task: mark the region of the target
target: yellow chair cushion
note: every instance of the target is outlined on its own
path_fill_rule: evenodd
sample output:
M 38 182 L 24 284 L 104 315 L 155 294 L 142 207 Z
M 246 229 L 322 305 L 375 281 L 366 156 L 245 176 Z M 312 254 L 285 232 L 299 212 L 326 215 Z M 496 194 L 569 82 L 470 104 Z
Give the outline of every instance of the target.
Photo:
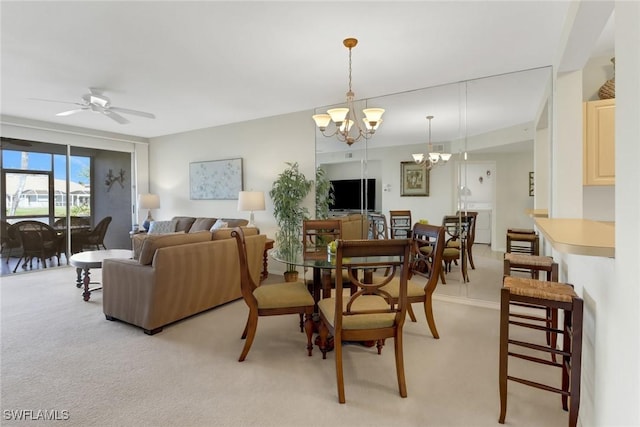
M 371 314 L 361 314 L 347 315 L 343 316 L 342 324 L 342 328 L 346 330 L 375 329 L 395 326 L 395 313 L 373 313 Z M 373 295 L 364 295 L 357 298 L 352 307 L 352 311 L 365 310 L 384 310 L 390 308 L 389 304 L 381 297 Z M 335 315 L 335 298 L 328 298 L 319 301 L 318 306 L 319 311 L 323 314 L 333 328 L 334 327 Z M 343 297 L 343 310 L 345 310 L 350 297 Z
M 412 280 L 408 280 L 407 285 L 407 298 L 418 297 L 424 297 L 425 294 L 424 285 L 425 284 L 421 285 Z M 399 297 L 399 291 L 400 281 L 398 277 L 394 277 L 388 284 L 380 288 L 381 290 L 389 293 L 392 297 L 397 298 Z
M 260 286 L 254 290 L 253 294 L 257 301 L 259 309 L 267 309 L 306 306 L 310 306 L 314 305 L 314 300 L 304 284 L 300 282 L 289 282 L 285 283 L 269 284 Z
M 455 248 L 445 248 L 443 251 L 443 257 L 448 258 L 455 257 L 459 257 L 460 253 L 460 250 Z
M 460 248 L 461 246 L 461 241 L 459 240 L 452 240 L 448 241 L 446 246 L 450 248 Z

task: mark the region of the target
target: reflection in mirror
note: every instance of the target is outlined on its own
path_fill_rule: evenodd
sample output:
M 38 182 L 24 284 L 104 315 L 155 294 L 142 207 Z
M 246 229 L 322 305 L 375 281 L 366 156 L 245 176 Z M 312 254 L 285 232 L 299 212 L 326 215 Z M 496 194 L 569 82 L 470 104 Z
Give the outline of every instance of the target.
M 439 285 L 435 292 L 497 302 L 499 289 L 489 286 L 482 269 L 489 262 L 500 264 L 505 246 L 506 228 L 533 228 L 533 219 L 525 212 L 535 208 L 547 208 L 549 203 L 548 191 L 550 154 L 549 110 L 551 89 L 551 67 L 539 68 L 416 90 L 358 101 L 360 110 L 369 104 L 386 109 L 384 122 L 371 139 L 348 145 L 316 133 L 316 165 L 324 169 L 329 180 L 363 179 L 375 186 L 374 204 L 362 208 L 387 215 L 390 210 L 411 209 L 413 221 L 425 220 L 440 225 L 444 216 L 454 214 L 459 210 L 478 212 L 475 243 L 473 249 L 476 270 L 469 270 L 469 284 L 463 285 L 459 271 L 448 273 L 446 285 Z M 427 171 L 428 196 L 402 195 L 401 167 L 403 162 L 413 162 L 412 154 L 428 151 L 428 115 L 433 115 L 432 138 L 434 150 L 452 153 L 451 161 Z M 529 196 L 529 172 L 534 172 L 536 189 L 534 196 Z M 494 281 L 499 285 L 502 272 L 499 266 Z M 331 107 L 318 107 L 318 113 Z M 331 212 L 338 216 L 345 212 Z

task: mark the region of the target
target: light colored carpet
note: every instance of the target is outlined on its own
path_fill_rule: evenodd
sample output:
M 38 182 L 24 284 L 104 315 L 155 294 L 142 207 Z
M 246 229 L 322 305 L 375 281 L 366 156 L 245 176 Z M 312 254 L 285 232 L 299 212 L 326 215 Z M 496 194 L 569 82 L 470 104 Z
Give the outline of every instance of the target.
M 237 301 L 175 324 L 154 336 L 147 336 L 138 328 L 103 318 L 101 291 L 93 293 L 90 302 L 84 302 L 75 284 L 75 269 L 61 268 L 1 278 L 0 288 L 2 329 L 1 390 L 2 426 L 24 426 L 32 423 L 7 420 L 7 410 L 68 410 L 68 421 L 38 421 L 35 425 L 105 426 L 496 426 L 499 413 L 498 382 L 498 310 L 436 300 L 434 309 L 441 340 L 434 340 L 429 333 L 421 306 L 414 306 L 418 323 L 407 322 L 404 330 L 405 367 L 409 394 L 405 400 L 398 395 L 392 342 L 388 342 L 380 357 L 373 349 L 349 344 L 344 351 L 346 405 L 338 404 L 333 351 L 324 361 L 316 348 L 312 357 L 306 357 L 304 333 L 299 333 L 297 316 L 260 317 L 257 336 L 245 363 L 236 362 L 244 342 L 239 339 L 248 313 L 243 301 Z M 507 426 L 565 426 L 568 420 L 557 395 L 510 383 Z M 558 381 L 560 374 L 524 365 L 513 362 L 513 372 L 525 370 L 539 379 Z M 94 271 L 94 279 L 100 279 L 100 270 Z

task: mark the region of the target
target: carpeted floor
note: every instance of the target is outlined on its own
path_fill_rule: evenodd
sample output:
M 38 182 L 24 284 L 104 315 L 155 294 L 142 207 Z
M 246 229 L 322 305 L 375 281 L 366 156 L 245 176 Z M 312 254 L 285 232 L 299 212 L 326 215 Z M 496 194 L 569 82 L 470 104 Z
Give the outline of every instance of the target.
M 22 410 L 32 411 L 32 417 L 45 410 L 67 421 L 36 421 L 34 425 L 102 426 L 497 426 L 499 407 L 497 375 L 498 361 L 498 310 L 436 299 L 434 309 L 441 340 L 434 340 L 429 333 L 421 306 L 414 307 L 419 322 L 407 322 L 404 331 L 405 368 L 409 394 L 405 400 L 398 395 L 392 343 L 388 343 L 380 357 L 374 349 L 349 344 L 344 351 L 346 404 L 338 404 L 333 353 L 324 361 L 317 349 L 311 358 L 306 356 L 304 334 L 299 333 L 297 316 L 260 317 L 257 336 L 245 363 L 236 362 L 244 342 L 239 339 L 248 313 L 243 301 L 237 301 L 170 326 L 156 336 L 147 336 L 138 328 L 103 318 L 101 291 L 93 293 L 90 302 L 84 302 L 75 284 L 75 270 L 69 267 L 3 277 L 0 282 L 2 347 L 1 360 L 1 402 L 3 426 L 21 426 L 33 424 L 9 419 Z M 507 426 L 565 426 L 568 420 L 557 395 L 510 383 Z M 540 371 L 513 361 L 513 372 L 524 370 L 542 380 L 559 382 L 558 372 Z M 471 270 L 471 281 L 498 274 Z M 94 271 L 93 279 L 100 279 L 100 270 Z

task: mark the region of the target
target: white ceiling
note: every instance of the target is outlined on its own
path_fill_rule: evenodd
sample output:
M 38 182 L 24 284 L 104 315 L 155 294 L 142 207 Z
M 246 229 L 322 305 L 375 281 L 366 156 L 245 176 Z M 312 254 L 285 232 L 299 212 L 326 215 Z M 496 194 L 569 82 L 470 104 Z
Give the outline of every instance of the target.
M 36 120 L 148 138 L 292 112 L 343 102 L 347 88 L 348 53 L 341 40 L 356 36 L 360 42 L 353 52 L 353 87 L 357 98 L 369 98 L 416 89 L 555 64 L 562 53 L 563 27 L 571 9 L 568 1 L 371 1 L 221 2 L 217 1 L 41 2 L 1 2 L 1 115 Z M 102 115 L 86 112 L 65 117 L 54 116 L 71 106 L 32 98 L 79 102 L 90 86 L 103 89 L 115 106 L 155 113 L 156 120 L 127 115 L 131 122 L 123 126 Z M 594 44 L 589 38 L 591 45 L 581 47 L 574 41 L 572 48 L 586 60 Z M 598 37 L 607 19 L 590 23 Z M 419 131 L 424 135 L 426 122 L 422 111 Z M 389 111 L 384 127 L 394 115 Z M 613 37 L 603 43 L 613 46 Z

